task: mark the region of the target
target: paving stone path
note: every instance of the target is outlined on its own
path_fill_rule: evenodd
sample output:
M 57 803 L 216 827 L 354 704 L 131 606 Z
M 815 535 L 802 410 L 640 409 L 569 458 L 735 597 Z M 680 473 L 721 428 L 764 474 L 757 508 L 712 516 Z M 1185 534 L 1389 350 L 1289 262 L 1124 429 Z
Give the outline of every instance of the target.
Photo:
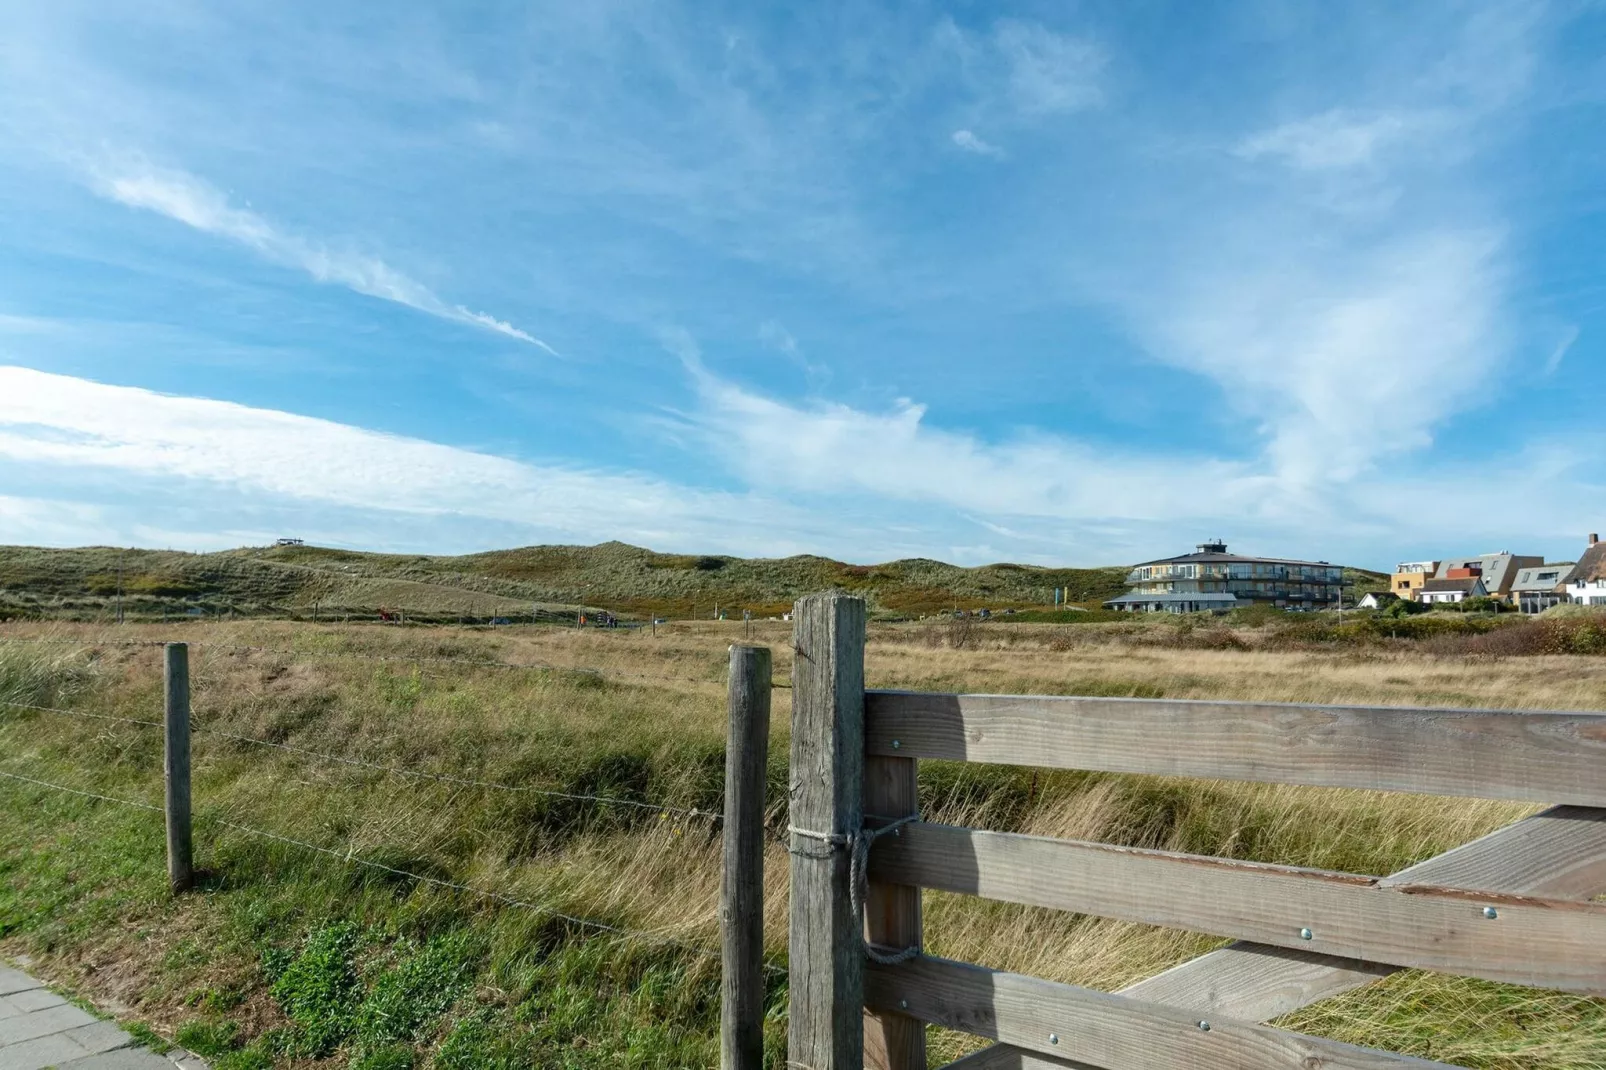
M 0 964 L 0 1070 L 41 1070 L 52 1067 L 74 1070 L 206 1070 L 206 1064 L 193 1055 L 175 1050 L 169 1058 L 135 1045 L 135 1040 L 114 1022 L 95 1018 L 44 987 L 40 982 L 20 971 Z

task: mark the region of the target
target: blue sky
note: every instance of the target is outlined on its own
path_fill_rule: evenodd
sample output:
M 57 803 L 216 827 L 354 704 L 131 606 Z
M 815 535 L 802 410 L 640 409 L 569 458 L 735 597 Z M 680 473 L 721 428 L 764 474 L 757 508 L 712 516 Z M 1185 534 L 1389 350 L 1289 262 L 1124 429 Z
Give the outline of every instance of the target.
M 60 0 L 0 8 L 0 542 L 223 547 L 294 535 L 325 544 L 430 552 L 617 538 L 666 550 L 1098 565 L 1161 556 L 1218 534 L 1238 549 L 1366 564 L 1505 548 L 1570 560 L 1606 512 L 1606 5 L 1570 4 L 677 4 L 668 2 L 225 5 L 160 1 L 117 7 Z

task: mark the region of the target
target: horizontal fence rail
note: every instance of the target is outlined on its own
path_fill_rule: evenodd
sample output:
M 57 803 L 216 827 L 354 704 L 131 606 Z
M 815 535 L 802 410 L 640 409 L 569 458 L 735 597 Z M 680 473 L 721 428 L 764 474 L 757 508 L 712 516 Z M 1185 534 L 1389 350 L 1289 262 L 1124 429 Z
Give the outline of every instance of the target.
M 865 696 L 865 746 L 868 754 L 1112 772 L 1253 781 L 1606 807 L 1606 714 L 1476 710 L 1044 696 L 963 695 L 869 690 Z
M 1402 1070 L 1406 1068 L 1446 1068 L 1446 1064 L 1359 1047 L 1228 1018 L 1208 1019 L 1168 1006 L 928 956 L 900 966 L 869 965 L 864 989 L 867 1007 L 990 1038 L 1068 1061 L 1123 1070 L 1312 1070 Z
M 1399 878 L 1388 879 L 917 822 L 878 848 L 871 859 L 871 879 L 980 896 L 992 899 L 1239 938 L 1359 961 L 1432 969 L 1488 979 L 1606 996 L 1606 905 L 1445 887 Z

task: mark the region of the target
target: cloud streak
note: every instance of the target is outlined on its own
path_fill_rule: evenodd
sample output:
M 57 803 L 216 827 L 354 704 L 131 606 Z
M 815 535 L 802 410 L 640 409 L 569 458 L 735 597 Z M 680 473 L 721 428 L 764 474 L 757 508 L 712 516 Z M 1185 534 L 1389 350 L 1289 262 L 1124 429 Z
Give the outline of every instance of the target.
M 222 192 L 200 178 L 181 171 L 139 166 L 103 171 L 95 176 L 94 188 L 101 195 L 129 207 L 151 211 L 202 232 L 246 246 L 273 263 L 302 270 L 320 283 L 343 286 L 361 294 L 402 305 L 432 316 L 489 330 L 559 355 L 548 343 L 496 317 L 445 301 L 427 287 L 376 257 L 334 249 L 284 231 L 251 209 L 233 206 Z
M 963 151 L 974 154 L 992 156 L 1002 156 L 1002 149 L 984 140 L 969 129 L 960 129 L 953 132 L 951 139 L 954 145 Z

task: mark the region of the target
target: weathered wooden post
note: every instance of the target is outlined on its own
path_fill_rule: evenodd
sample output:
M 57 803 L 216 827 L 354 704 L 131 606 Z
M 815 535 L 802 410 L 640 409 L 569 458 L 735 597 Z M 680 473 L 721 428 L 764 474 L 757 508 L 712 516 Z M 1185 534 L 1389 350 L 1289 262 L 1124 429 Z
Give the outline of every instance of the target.
M 723 839 L 723 871 L 720 906 L 723 940 L 721 1070 L 762 1070 L 765 984 L 763 975 L 764 827 L 772 678 L 772 652 L 766 647 L 734 645 L 730 648 L 729 709 Z
M 190 695 L 187 643 L 173 642 L 165 646 L 165 748 L 164 755 L 165 809 L 169 882 L 174 894 L 189 890 L 193 884 L 193 853 L 191 811 Z
M 865 602 L 840 591 L 800 598 L 794 609 L 793 711 L 789 785 L 791 862 L 789 1066 L 820 1070 L 862 1070 L 864 1062 L 863 992 L 864 956 L 860 924 L 851 905 L 850 855 L 852 841 L 862 827 Z
M 893 952 L 923 945 L 921 890 L 917 887 L 870 881 L 865 896 L 864 936 L 871 943 Z M 865 1070 L 927 1070 L 924 1022 L 901 1014 L 864 1012 Z M 918 815 L 917 759 L 912 758 L 867 756 L 865 760 L 863 808 L 872 821 L 881 818 L 899 818 Z

